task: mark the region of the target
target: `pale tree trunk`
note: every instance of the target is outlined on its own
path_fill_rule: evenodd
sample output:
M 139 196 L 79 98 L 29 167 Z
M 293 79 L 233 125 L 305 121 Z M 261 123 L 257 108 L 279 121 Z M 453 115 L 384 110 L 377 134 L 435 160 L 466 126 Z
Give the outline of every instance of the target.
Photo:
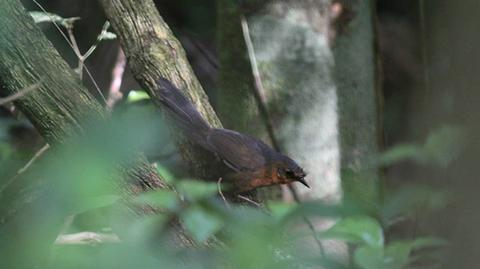
M 378 78 L 376 72 L 375 40 L 373 18 L 373 1 L 349 1 L 349 5 L 336 3 L 326 0 L 306 0 L 304 1 L 270 1 L 259 9 L 247 11 L 248 23 L 258 64 L 267 102 L 268 112 L 274 124 L 275 134 L 288 155 L 299 161 L 308 173 L 307 181 L 314 187 L 310 190 L 301 187 L 297 189 L 303 199 L 320 199 L 333 202 L 339 201 L 342 197 L 342 171 L 352 170 L 359 171 L 363 164 L 377 154 L 380 137 L 378 106 Z M 341 19 L 348 15 L 348 20 L 343 22 L 341 31 L 333 27 L 332 18 L 339 7 L 348 12 L 339 14 Z M 345 257 L 345 246 L 341 244 L 327 244 L 327 251 Z M 371 171 L 370 175 L 373 181 L 364 182 L 367 190 L 376 189 L 376 171 Z M 317 228 L 323 228 L 329 223 L 319 222 Z
M 341 170 L 359 170 L 377 154 L 381 133 L 379 114 L 379 94 L 375 45 L 373 3 L 369 1 L 349 1 L 343 4 L 326 1 L 302 1 L 294 2 L 274 1 L 257 14 L 248 16 L 256 54 L 269 103 L 269 112 L 276 124 L 276 132 L 287 151 L 291 156 L 299 160 L 308 172 L 314 191 L 299 189 L 305 197 L 325 199 L 335 201 L 341 197 Z M 340 4 L 343 12 L 337 20 L 342 24 L 332 25 L 331 17 Z M 376 171 L 372 171 L 372 175 L 376 179 Z M 344 15 L 349 19 L 342 21 Z
M 293 2 L 273 1 L 259 12 L 248 17 L 256 58 L 258 62 L 268 104 L 269 113 L 275 125 L 275 132 L 287 154 L 299 161 L 308 173 L 307 179 L 313 189 L 297 188 L 304 198 L 316 198 L 332 200 L 338 200 L 340 195 L 339 172 L 339 158 L 337 116 L 337 95 L 333 77 L 334 60 L 329 45 L 329 1 L 297 1 Z

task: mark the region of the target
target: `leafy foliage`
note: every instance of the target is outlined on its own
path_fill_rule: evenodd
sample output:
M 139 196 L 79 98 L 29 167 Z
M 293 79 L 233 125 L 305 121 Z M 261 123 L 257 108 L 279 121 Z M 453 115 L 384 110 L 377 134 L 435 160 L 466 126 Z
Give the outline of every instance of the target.
M 319 201 L 296 204 L 280 202 L 271 202 L 264 208 L 231 204 L 227 205 L 218 195 L 218 185 L 195 180 L 175 178 L 163 165 L 158 165 L 159 172 L 167 178 L 171 188 L 146 192 L 133 199 L 118 191 L 119 176 L 115 172 L 118 163 L 130 163 L 134 152 L 151 147 L 158 133 L 164 132 L 163 128 L 153 128 L 159 125 L 150 108 L 132 109 L 116 117 L 112 123 L 95 123 L 86 135 L 72 140 L 33 168 L 32 179 L 43 183 L 38 196 L 29 198 L 35 200 L 27 216 L 7 220 L 7 223 L 31 223 L 36 225 L 1 225 L 0 238 L 23 238 L 15 241 L 2 240 L 0 252 L 2 268 L 9 268 L 21 266 L 41 268 L 165 268 L 308 268 L 314 267 L 375 269 L 380 268 L 402 268 L 422 257 L 411 256 L 418 249 L 442 246 L 445 242 L 434 238 L 417 238 L 410 240 L 396 240 L 385 242 L 385 226 L 400 216 L 408 215 L 415 197 L 444 200 L 436 192 L 417 188 L 405 189 L 392 193 L 383 203 L 376 199 L 377 195 L 371 195 L 370 209 L 358 205 L 366 200 L 345 200 L 342 204 L 332 205 Z M 319 233 L 320 239 L 342 241 L 353 247 L 353 264 L 349 265 L 345 253 L 325 255 L 318 247 L 312 247 L 312 233 L 302 228 L 305 216 L 314 221 L 337 220 L 333 226 Z M 90 231 L 98 233 L 114 233 L 121 242 L 101 242 L 86 244 L 62 245 L 50 243 L 63 230 L 63 234 Z M 188 235 L 197 242 L 199 248 L 183 248 L 172 240 L 172 222 L 180 221 Z M 125 212 L 125 204 L 159 209 L 157 213 L 131 218 Z M 65 225 L 65 218 L 75 215 L 73 223 Z

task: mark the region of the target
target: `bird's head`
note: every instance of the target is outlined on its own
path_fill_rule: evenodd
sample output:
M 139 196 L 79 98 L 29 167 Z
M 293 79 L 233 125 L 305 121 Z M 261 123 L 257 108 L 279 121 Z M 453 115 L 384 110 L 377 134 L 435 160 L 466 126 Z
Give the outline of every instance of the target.
M 286 156 L 282 156 L 278 162 L 276 166 L 276 170 L 277 176 L 281 183 L 301 182 L 305 186 L 309 188 L 311 187 L 305 181 L 306 174 L 302 168 L 293 160 Z

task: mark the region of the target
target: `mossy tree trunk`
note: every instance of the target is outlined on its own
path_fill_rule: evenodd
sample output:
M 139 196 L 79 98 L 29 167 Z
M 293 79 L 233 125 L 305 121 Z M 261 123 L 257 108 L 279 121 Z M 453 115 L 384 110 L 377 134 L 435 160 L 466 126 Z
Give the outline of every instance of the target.
M 265 127 L 259 114 L 257 102 L 253 93 L 255 88 L 251 65 L 241 26 L 241 18 L 242 14 L 239 5 L 233 1 L 225 0 L 217 0 L 217 43 L 219 54 L 219 66 L 217 104 L 217 108 L 218 114 L 224 124 L 227 128 L 250 134 L 268 139 L 265 135 Z
M 108 115 L 100 103 L 82 86 L 76 75 L 61 57 L 36 25 L 18 0 L 5 0 L 0 2 L 0 19 L 2 27 L 0 27 L 0 94 L 5 96 L 14 94 L 37 83 L 38 87 L 15 101 L 15 106 L 22 111 L 50 145 L 54 147 L 65 142 L 74 135 L 79 135 L 85 132 L 86 124 L 93 121 L 107 121 Z M 41 181 L 29 179 L 21 176 L 9 181 L 0 187 L 0 230 L 5 236 L 5 231 L 16 231 L 8 234 L 11 238 L 3 238 L 2 241 L 7 242 L 21 248 L 28 246 L 32 239 L 28 236 L 32 234 L 42 235 L 42 240 L 37 240 L 48 246 L 52 243 L 58 232 L 63 220 L 49 220 L 45 223 L 31 223 L 33 218 L 50 212 L 39 212 L 39 206 L 45 200 L 51 201 L 53 193 L 48 193 L 48 189 L 41 185 Z M 144 190 L 154 188 L 162 188 L 166 186 L 157 173 L 141 155 L 132 167 L 120 168 L 124 181 L 117 183 L 127 196 L 134 195 L 130 184 L 141 186 Z M 142 208 L 132 208 L 141 214 Z M 70 178 L 65 174 L 65 181 Z M 0 245 L 3 250 L 4 243 Z M 22 257 L 17 257 L 20 262 Z M 184 243 L 189 244 L 188 239 Z
M 210 104 L 207 97 L 193 71 L 186 57 L 185 51 L 157 10 L 152 0 L 99 0 L 103 7 L 106 14 L 119 38 L 128 60 L 128 64 L 134 76 L 152 98 L 156 98 L 153 90 L 159 78 L 166 78 L 173 82 L 177 87 L 183 90 L 207 121 L 214 127 L 221 127 L 221 124 Z M 176 135 L 180 150 L 184 159 L 188 164 L 195 176 L 203 177 L 211 177 L 212 171 L 211 161 L 205 161 L 205 155 L 200 148 L 193 145 Z
M 344 180 L 343 185 L 347 188 L 353 188 L 347 192 L 359 196 L 360 199 L 377 199 L 376 195 L 380 194 L 377 168 L 365 169 L 377 154 L 383 140 L 381 116 L 381 105 L 383 101 L 380 86 L 380 79 L 378 71 L 378 63 L 376 47 L 375 18 L 375 1 L 344 0 L 338 2 L 342 7 L 342 12 L 336 21 L 335 27 L 336 35 L 333 48 L 335 60 L 335 81 L 337 88 L 338 98 L 339 125 L 341 152 L 341 167 Z M 348 179 L 361 179 L 361 183 L 354 180 Z

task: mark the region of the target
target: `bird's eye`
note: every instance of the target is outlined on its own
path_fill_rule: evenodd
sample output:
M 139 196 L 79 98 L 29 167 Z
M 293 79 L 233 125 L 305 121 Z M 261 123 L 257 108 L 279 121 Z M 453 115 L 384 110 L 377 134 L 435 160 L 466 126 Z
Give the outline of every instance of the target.
M 290 178 L 292 178 L 296 175 L 295 174 L 292 170 L 288 169 L 286 169 L 285 172 L 286 176 Z

